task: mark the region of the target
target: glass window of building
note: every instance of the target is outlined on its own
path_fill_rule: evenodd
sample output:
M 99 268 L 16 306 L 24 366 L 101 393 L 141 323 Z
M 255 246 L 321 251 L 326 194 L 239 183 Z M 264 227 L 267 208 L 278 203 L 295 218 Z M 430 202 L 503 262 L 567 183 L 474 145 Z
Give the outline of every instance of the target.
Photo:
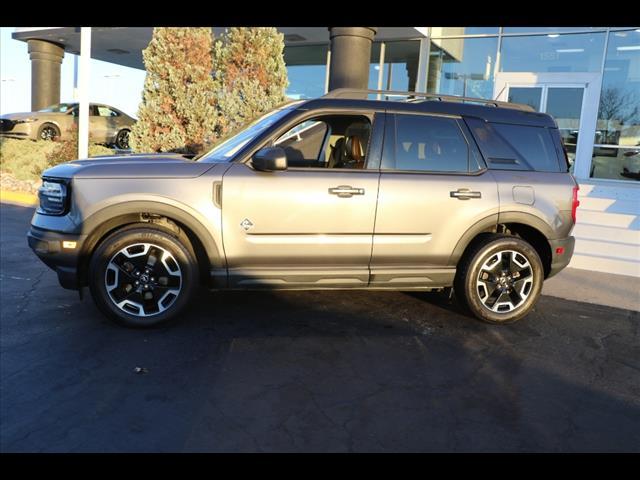
M 503 33 L 541 33 L 556 32 L 560 33 L 565 32 L 586 31 L 593 30 L 606 30 L 606 27 L 573 26 L 565 27 L 533 26 L 513 26 L 509 27 L 503 27 Z
M 286 46 L 284 50 L 284 58 L 288 74 L 289 84 L 286 90 L 286 95 L 290 98 L 296 99 L 313 98 L 319 97 L 325 94 L 326 70 L 328 44 L 322 45 Z
M 488 37 L 486 38 L 461 38 L 433 39 L 431 43 L 427 81 L 427 92 L 483 98 L 493 98 L 493 73 L 495 65 L 498 43 L 498 37 Z
M 381 79 L 381 89 L 385 90 L 414 91 L 416 85 L 420 47 L 420 42 L 417 40 L 410 40 L 406 41 L 384 42 L 384 61 L 382 74 L 380 77 L 380 59 L 382 43 L 373 43 L 372 48 L 368 89 L 378 89 L 379 79 Z
M 506 72 L 597 72 L 601 70 L 605 36 L 607 34 L 603 33 L 526 36 L 502 37 L 500 70 Z
M 431 27 L 431 37 L 455 36 L 468 35 L 499 34 L 499 27 L 475 26 L 477 27 Z
M 640 29 L 625 31 L 616 31 L 609 34 L 604 71 L 591 169 L 591 177 L 624 180 L 640 180 Z

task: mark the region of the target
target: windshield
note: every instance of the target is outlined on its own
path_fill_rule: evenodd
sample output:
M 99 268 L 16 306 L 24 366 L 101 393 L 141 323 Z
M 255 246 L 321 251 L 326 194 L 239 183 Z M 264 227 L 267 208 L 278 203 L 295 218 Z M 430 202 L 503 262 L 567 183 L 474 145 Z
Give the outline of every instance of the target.
M 77 104 L 69 103 L 60 103 L 62 104 L 58 104 L 50 106 L 40 110 L 38 110 L 39 112 L 58 113 L 65 113 L 73 109 L 76 105 Z
M 262 133 L 268 128 L 291 111 L 299 102 L 297 102 L 273 110 L 262 116 L 238 132 L 235 132 L 219 143 L 211 150 L 196 159 L 197 161 L 214 162 L 226 162 L 241 149 L 254 138 Z

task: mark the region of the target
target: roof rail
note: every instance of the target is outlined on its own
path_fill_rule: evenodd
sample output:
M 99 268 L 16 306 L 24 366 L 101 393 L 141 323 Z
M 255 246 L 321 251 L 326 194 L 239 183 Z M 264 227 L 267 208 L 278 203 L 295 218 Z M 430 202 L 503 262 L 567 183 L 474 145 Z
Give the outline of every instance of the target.
M 479 103 L 493 106 L 499 108 L 507 108 L 526 111 L 535 111 L 531 106 L 522 104 L 477 98 L 448 95 L 434 94 L 420 92 L 364 89 L 338 88 L 327 93 L 321 98 L 341 98 L 362 99 L 362 97 L 371 94 L 377 94 L 379 99 L 382 96 L 415 97 L 406 101 L 412 102 L 421 102 L 430 99 L 435 99 L 440 101 L 457 102 L 468 102 Z

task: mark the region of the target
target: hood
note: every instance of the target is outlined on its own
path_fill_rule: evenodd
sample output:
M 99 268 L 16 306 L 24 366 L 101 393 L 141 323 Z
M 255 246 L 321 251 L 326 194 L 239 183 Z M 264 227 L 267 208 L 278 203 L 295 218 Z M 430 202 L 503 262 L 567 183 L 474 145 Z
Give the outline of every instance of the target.
M 200 176 L 216 164 L 195 162 L 177 154 L 159 153 L 161 154 L 134 154 L 93 157 L 89 159 L 77 160 L 57 165 L 44 171 L 42 177 L 69 178 L 79 179 L 88 178 L 122 179 L 133 178 L 192 178 Z
M 38 118 L 38 115 L 45 115 L 49 116 L 52 113 L 40 112 L 17 112 L 19 113 L 14 113 L 2 115 L 0 118 L 4 119 L 15 120 L 20 120 L 28 118 Z

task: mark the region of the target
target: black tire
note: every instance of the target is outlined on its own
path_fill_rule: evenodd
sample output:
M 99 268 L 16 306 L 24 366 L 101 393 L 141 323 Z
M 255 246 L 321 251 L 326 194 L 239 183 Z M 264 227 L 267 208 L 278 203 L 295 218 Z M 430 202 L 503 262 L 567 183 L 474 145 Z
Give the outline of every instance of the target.
M 45 123 L 38 128 L 37 139 L 39 140 L 52 141 L 57 140 L 60 136 L 60 132 L 59 128 L 55 125 L 50 123 Z
M 130 130 L 124 129 L 118 132 L 115 138 L 114 144 L 118 149 L 125 150 L 129 150 L 129 140 Z
M 198 265 L 190 247 L 182 240 L 164 230 L 146 226 L 133 226 L 115 232 L 102 241 L 92 255 L 88 271 L 89 288 L 96 305 L 109 319 L 122 326 L 134 328 L 145 328 L 158 326 L 177 318 L 189 303 L 190 298 L 198 285 Z M 146 276 L 145 284 L 141 280 L 146 272 L 142 265 L 152 256 L 156 259 L 151 270 Z M 114 265 L 127 263 L 136 264 L 131 272 L 125 272 L 126 268 L 120 268 L 117 274 L 109 271 L 115 272 Z M 143 296 L 149 294 L 145 291 L 141 291 L 142 285 L 134 286 L 134 280 L 147 286 L 153 298 L 145 300 Z M 157 263 L 157 257 L 163 256 L 165 251 L 169 253 L 164 262 Z M 146 253 L 135 252 L 145 248 L 144 244 L 150 245 Z M 147 305 L 152 306 L 155 302 L 156 312 L 147 309 Z M 174 274 L 164 264 L 170 264 Z M 120 307 L 115 301 L 121 297 Z M 128 249 L 126 254 L 122 253 L 124 249 Z M 164 278 L 166 283 L 160 284 Z M 141 273 L 143 276 L 134 276 Z
M 506 235 L 495 234 L 485 236 L 467 251 L 458 265 L 454 286 L 456 296 L 461 302 L 475 317 L 486 322 L 496 324 L 507 324 L 516 322 L 528 314 L 534 306 L 541 292 L 544 279 L 544 269 L 538 253 L 529 243 L 518 237 Z M 508 261 L 512 268 L 504 266 Z M 505 269 L 511 272 L 504 276 Z M 486 269 L 489 263 L 491 270 Z

